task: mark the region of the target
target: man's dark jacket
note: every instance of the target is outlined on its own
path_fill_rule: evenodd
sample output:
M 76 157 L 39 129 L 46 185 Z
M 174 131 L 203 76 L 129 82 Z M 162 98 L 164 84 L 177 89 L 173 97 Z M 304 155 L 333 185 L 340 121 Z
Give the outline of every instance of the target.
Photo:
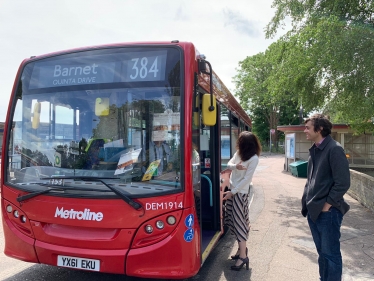
M 350 174 L 348 161 L 342 146 L 328 135 L 318 147 L 314 144 L 309 150 L 307 181 L 304 190 L 302 198 L 302 214 L 304 217 L 309 213 L 313 221 L 316 221 L 326 202 L 339 210 L 344 215 L 350 208 L 348 204 L 344 201 L 343 196 L 346 193 L 350 186 Z

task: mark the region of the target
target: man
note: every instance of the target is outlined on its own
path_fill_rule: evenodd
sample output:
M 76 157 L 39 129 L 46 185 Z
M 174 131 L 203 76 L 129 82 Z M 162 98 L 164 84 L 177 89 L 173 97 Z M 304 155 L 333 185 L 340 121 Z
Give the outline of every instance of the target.
M 349 205 L 344 201 L 343 197 L 350 186 L 350 174 L 348 161 L 341 145 L 330 137 L 332 125 L 328 118 L 321 114 L 315 114 L 305 121 L 305 128 L 306 138 L 314 142 L 312 146 L 309 150 L 309 154 L 307 180 L 302 198 L 302 215 L 307 218 L 312 235 L 318 254 L 318 260 L 320 280 L 325 281 L 340 281 L 342 276 L 342 258 L 340 248 L 340 229 L 344 215 L 349 209 Z

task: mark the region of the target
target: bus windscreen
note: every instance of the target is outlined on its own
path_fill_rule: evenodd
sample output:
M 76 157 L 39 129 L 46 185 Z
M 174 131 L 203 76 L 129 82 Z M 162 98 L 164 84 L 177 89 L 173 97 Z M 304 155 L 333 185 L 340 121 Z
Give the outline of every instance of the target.
M 8 145 L 8 163 L 6 182 L 19 189 L 31 192 L 42 191 L 48 185 L 58 185 L 70 187 L 64 189 L 64 196 L 112 197 L 116 195 L 98 181 L 88 189 L 86 183 L 75 179 L 86 177 L 106 178 L 105 183 L 122 190 L 131 197 L 149 196 L 174 192 L 183 189 L 180 182 L 181 152 L 181 85 L 182 81 L 181 52 L 178 48 L 168 47 L 131 47 L 81 51 L 57 55 L 29 62 L 24 67 L 16 94 L 17 98 L 12 108 L 10 138 Z

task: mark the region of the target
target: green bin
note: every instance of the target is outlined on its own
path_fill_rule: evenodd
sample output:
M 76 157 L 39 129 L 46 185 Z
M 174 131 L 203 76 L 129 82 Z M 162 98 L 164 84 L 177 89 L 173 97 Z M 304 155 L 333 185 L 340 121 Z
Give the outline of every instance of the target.
M 292 174 L 293 175 L 297 177 L 301 177 L 306 178 L 307 176 L 307 166 L 308 162 L 306 161 L 301 160 L 294 162 L 290 164 L 289 165 L 290 171 Z

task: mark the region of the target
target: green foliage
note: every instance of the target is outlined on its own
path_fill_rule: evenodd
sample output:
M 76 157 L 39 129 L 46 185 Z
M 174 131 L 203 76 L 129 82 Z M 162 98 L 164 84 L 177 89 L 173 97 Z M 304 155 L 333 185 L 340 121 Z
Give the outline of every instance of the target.
M 319 22 L 321 18 L 327 18 L 331 16 L 335 17 L 340 21 L 346 23 L 346 25 L 365 25 L 372 29 L 374 22 L 373 13 L 374 9 L 374 5 L 373 1 L 365 0 L 361 1 L 353 0 L 302 0 L 274 0 L 272 6 L 275 10 L 275 14 L 269 23 L 266 28 L 266 37 L 268 38 L 274 36 L 279 28 L 285 26 L 285 20 L 290 19 L 294 33 L 306 26 L 312 26 Z
M 52 166 L 52 163 L 51 163 L 46 155 L 37 150 L 33 151 L 27 148 L 22 148 L 22 161 L 24 162 L 24 166 L 26 167 L 33 166 Z
M 287 42 L 283 41 L 278 41 L 269 47 L 265 53 L 261 53 L 247 58 L 239 63 L 238 75 L 235 78 L 237 89 L 237 95 L 243 108 L 249 111 L 253 122 L 253 131 L 260 139 L 262 143 L 268 143 L 270 138 L 269 129 L 275 129 L 279 125 L 292 125 L 299 124 L 299 116 L 298 118 L 300 103 L 299 96 L 289 91 L 289 82 L 286 76 L 279 76 L 279 71 L 283 71 L 283 61 L 287 47 Z M 282 132 L 277 132 L 273 141 L 284 138 Z
M 295 0 L 274 0 L 275 15 L 266 28 L 266 37 L 273 37 L 279 28 L 284 25 L 286 18 L 291 20 L 292 28 L 288 33 L 267 49 L 265 56 L 274 63 L 271 70 L 268 74 L 266 87 L 269 92 L 275 93 L 277 100 L 281 99 L 286 100 L 285 92 L 293 93 L 290 99 L 302 101 L 305 111 L 317 110 L 329 114 L 334 122 L 343 123 L 348 123 L 358 132 L 369 130 L 373 131 L 374 127 L 371 120 L 374 115 L 374 55 L 371 50 L 374 43 L 374 1 L 336 0 L 307 0 L 303 1 Z
M 251 116 L 253 124 L 253 133 L 257 135 L 261 142 L 262 143 L 268 143 L 269 141 L 269 124 L 267 121 L 266 114 L 261 107 L 254 107 L 252 112 L 250 116 Z

